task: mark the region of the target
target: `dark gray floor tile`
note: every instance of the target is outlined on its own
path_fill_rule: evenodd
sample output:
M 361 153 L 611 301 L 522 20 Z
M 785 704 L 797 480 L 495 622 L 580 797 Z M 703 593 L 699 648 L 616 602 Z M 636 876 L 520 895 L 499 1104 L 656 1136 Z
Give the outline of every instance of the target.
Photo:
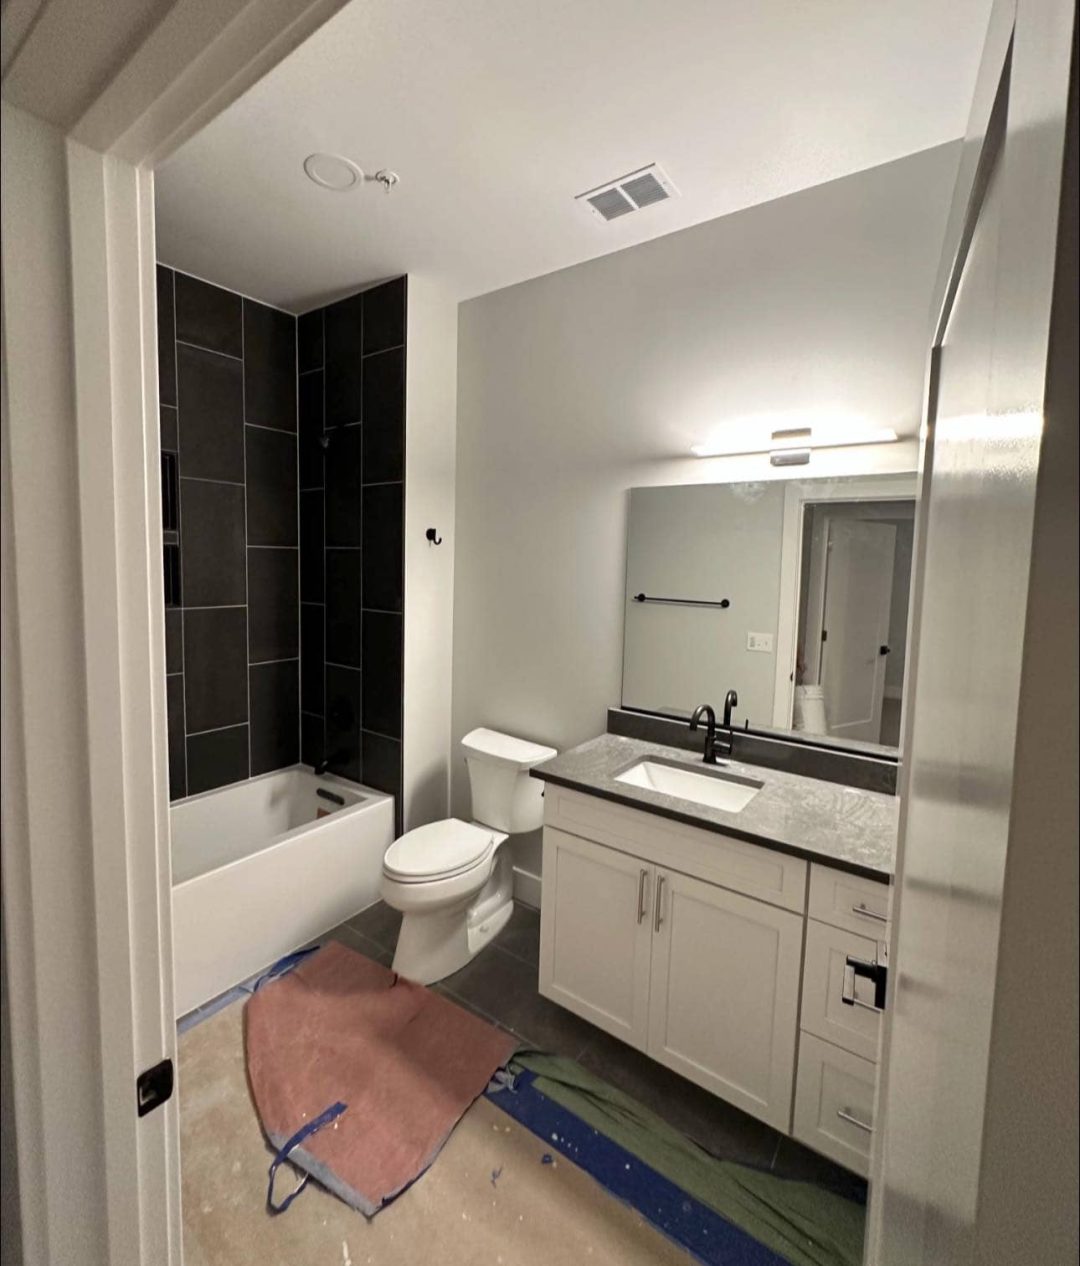
M 861 1203 L 866 1203 L 868 1184 L 863 1179 L 804 1146 L 792 1138 L 780 1136 L 772 1171 L 780 1177 L 815 1183 Z
M 335 940 L 388 968 L 391 964 L 393 956 L 392 952 L 359 933 L 346 922 L 333 929 L 319 939 L 320 943 Z
M 402 918 L 402 914 L 380 901 L 349 919 L 348 924 L 356 932 L 392 953 L 395 948 Z
M 536 968 L 539 964 L 540 912 L 521 903 L 515 903 L 514 911 L 508 924 L 498 936 L 495 943 L 496 947 L 505 953 L 509 953 Z
M 594 1038 L 579 1059 L 583 1066 L 634 1098 L 714 1155 L 763 1167 L 771 1165 L 779 1136 L 775 1130 L 722 1100 L 616 1039 L 593 1028 Z
M 497 944 L 486 948 L 462 970 L 447 978 L 443 983 L 453 995 L 473 1005 L 525 1040 L 528 1045 L 575 1059 L 596 1032 L 595 1028 L 538 994 L 536 968 L 498 949 Z
M 483 1009 L 471 1002 L 454 994 L 444 983 L 440 982 L 430 988 L 448 1001 L 486 1022 L 506 1031 L 505 1026 L 499 1023 L 497 1018 L 487 1013 Z

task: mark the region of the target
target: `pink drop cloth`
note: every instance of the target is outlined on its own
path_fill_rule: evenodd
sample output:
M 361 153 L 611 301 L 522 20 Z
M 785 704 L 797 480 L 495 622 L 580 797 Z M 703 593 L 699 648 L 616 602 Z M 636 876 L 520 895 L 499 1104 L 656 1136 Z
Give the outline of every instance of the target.
M 262 986 L 245 1004 L 245 1045 L 249 1082 L 263 1130 L 275 1150 L 334 1103 L 343 1101 L 347 1110 L 291 1152 L 288 1160 L 368 1216 L 412 1182 L 432 1163 L 459 1119 L 518 1045 L 513 1038 L 424 987 L 396 976 L 392 971 L 337 942 L 331 942 L 287 974 Z M 281 1186 L 288 1187 L 287 1174 L 280 1174 Z

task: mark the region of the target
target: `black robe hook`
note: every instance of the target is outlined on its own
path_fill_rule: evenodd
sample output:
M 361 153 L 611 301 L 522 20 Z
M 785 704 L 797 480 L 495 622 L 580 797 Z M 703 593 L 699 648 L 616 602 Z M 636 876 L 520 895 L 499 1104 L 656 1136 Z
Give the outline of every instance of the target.
M 430 542 L 436 545 L 441 545 L 443 537 L 438 536 L 436 528 L 432 527 L 426 530 L 426 539 Z

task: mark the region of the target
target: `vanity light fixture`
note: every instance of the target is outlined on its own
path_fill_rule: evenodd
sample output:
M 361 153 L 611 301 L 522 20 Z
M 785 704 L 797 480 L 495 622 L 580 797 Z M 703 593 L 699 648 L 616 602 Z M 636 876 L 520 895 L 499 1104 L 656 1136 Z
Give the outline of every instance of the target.
M 718 440 L 692 445 L 691 452 L 698 457 L 734 456 L 769 453 L 772 465 L 807 464 L 811 450 L 817 449 L 897 442 L 899 437 L 893 428 L 858 429 L 821 426 L 774 430 L 759 440 Z
M 799 448 L 797 449 L 782 449 L 770 451 L 769 455 L 771 466 L 791 466 L 808 464 L 810 460 L 811 450 L 807 448 Z

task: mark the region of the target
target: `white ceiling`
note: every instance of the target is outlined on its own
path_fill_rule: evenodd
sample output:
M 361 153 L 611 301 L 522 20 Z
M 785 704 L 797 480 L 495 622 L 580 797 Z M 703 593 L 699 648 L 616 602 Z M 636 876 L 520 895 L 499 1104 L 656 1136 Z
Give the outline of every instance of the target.
M 171 159 L 157 173 L 158 254 L 165 263 L 297 312 L 380 278 L 406 272 L 430 274 L 465 299 L 931 147 L 964 134 L 990 0 L 634 0 L 355 0 Z M 596 220 L 574 202 L 574 195 L 655 160 L 664 166 L 683 196 L 609 223 Z M 307 180 L 300 164 L 313 151 L 341 152 L 369 172 L 389 166 L 402 178 L 392 195 L 371 184 L 345 195 L 322 190 Z

